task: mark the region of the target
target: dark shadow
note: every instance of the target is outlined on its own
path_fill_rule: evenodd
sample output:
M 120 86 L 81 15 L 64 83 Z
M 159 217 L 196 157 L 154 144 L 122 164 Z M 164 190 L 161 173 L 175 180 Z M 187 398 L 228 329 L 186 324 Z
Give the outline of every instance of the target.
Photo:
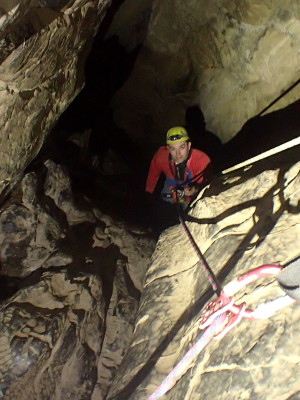
M 282 109 L 263 116 L 258 115 L 247 121 L 240 131 L 235 136 L 235 137 L 223 145 L 221 161 L 221 165 L 218 169 L 223 170 L 260 154 L 282 144 L 299 136 L 300 128 L 300 100 Z
M 186 128 L 190 137 L 193 147 L 197 149 L 201 150 L 207 154 L 210 158 L 212 162 L 213 166 L 219 162 L 221 154 L 222 148 L 222 143 L 220 139 L 213 133 L 207 130 L 206 129 L 206 124 L 204 115 L 201 110 L 197 105 L 186 108 L 185 116 Z
M 86 79 L 84 87 L 57 122 L 56 129 L 65 132 L 66 135 L 76 132 L 80 132 L 86 129 L 91 129 L 91 136 L 94 142 L 97 146 L 101 139 L 107 135 L 107 126 L 114 126 L 113 115 L 109 105 L 112 96 L 123 84 L 128 78 L 141 47 L 139 46 L 129 53 L 122 47 L 117 37 L 103 38 L 100 31 L 94 39 L 94 43 L 85 65 L 85 73 Z
M 141 152 L 125 132 L 119 130 L 114 122 L 113 114 L 110 104 L 111 99 L 115 92 L 120 89 L 129 76 L 141 47 L 141 44 L 129 52 L 121 45 L 117 36 L 106 37 L 115 15 L 125 0 L 113 0 L 105 12 L 105 16 L 89 49 L 84 51 L 89 51 L 84 68 L 85 84 L 83 88 L 59 119 L 54 129 L 47 140 L 49 146 L 59 152 L 72 145 L 66 141 L 75 133 L 79 136 L 86 136 L 86 150 L 88 158 L 95 155 L 100 157 L 111 147 L 128 161 L 132 159 L 128 153 L 136 151 L 137 157 Z M 44 146 L 47 152 L 47 142 Z M 146 26 L 149 21 L 145 20 Z M 63 153 L 61 159 L 63 160 Z
M 34 162 L 35 166 L 48 158 L 59 164 L 66 165 L 70 175 L 74 192 L 80 192 L 92 198 L 95 202 L 95 206 L 101 208 L 104 213 L 108 213 L 117 218 L 139 220 L 142 215 L 139 198 L 144 191 L 147 167 L 143 154 L 143 149 L 136 145 L 127 132 L 120 129 L 114 123 L 113 112 L 110 106 L 111 99 L 115 92 L 120 89 L 129 76 L 141 46 L 137 46 L 133 51 L 127 52 L 121 44 L 116 36 L 107 38 L 107 33 L 115 14 L 125 0 L 114 0 L 107 10 L 94 41 L 85 66 L 86 83 L 82 90 L 59 119 L 57 123 Z M 111 153 L 123 163 L 124 168 L 118 174 L 108 168 L 104 172 L 102 167 Z

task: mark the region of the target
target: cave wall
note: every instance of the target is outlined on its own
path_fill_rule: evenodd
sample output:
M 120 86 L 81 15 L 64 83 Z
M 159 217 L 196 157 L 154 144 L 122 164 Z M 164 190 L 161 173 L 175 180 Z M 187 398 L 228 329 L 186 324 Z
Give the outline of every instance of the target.
M 151 155 L 158 144 L 163 142 L 166 129 L 175 124 L 183 124 L 185 111 L 188 106 L 196 104 L 203 110 L 207 124 L 206 128 L 218 135 L 224 143 L 236 134 L 247 120 L 256 115 L 299 78 L 300 4 L 291 0 L 282 3 L 278 0 L 257 1 L 199 0 L 167 0 L 163 2 L 152 0 L 133 1 L 85 0 L 72 1 L 64 0 L 8 0 L 1 3 L 0 24 L 0 96 L 1 100 L 0 115 L 3 122 L 0 128 L 0 201 L 20 177 L 28 164 L 35 158 L 48 134 L 59 117 L 84 86 L 84 64 L 92 45 L 92 40 L 110 5 L 117 4 L 119 9 L 112 23 L 108 36 L 118 35 L 123 46 L 130 52 L 143 44 L 130 77 L 112 100 L 115 122 L 142 148 Z M 279 109 L 300 99 L 299 85 L 267 111 Z
M 167 0 L 163 2 L 156 0 L 153 4 L 146 39 L 130 78 L 112 101 L 118 125 L 126 130 L 140 143 L 147 141 L 153 148 L 163 141 L 166 129 L 175 124 L 184 124 L 185 109 L 189 106 L 196 104 L 200 106 L 205 116 L 207 129 L 217 134 L 222 141 L 226 142 L 238 132 L 247 120 L 259 113 L 284 91 L 299 79 L 300 3 L 292 1 L 282 2 L 278 0 L 257 1 L 243 0 L 214 0 L 208 2 L 204 0 Z M 299 85 L 267 111 L 270 112 L 292 103 L 300 97 Z M 120 30 L 119 26 L 113 31 L 117 34 Z
M 0 97 L 1 101 L 0 114 L 2 123 L 0 129 L 0 193 L 5 194 L 15 183 L 20 177 L 27 165 L 34 159 L 41 147 L 47 135 L 59 117 L 82 88 L 84 84 L 84 64 L 90 48 L 92 40 L 102 19 L 111 1 L 107 0 L 80 0 L 76 1 L 58 0 L 45 0 L 39 1 L 27 0 L 9 1 L 1 2 L 0 25 Z

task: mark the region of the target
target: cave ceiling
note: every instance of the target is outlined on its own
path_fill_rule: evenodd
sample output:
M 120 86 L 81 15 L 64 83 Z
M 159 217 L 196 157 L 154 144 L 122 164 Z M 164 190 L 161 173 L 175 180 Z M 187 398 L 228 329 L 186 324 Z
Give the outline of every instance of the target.
M 1 118 L 2 122 L 0 140 L 1 157 L 0 168 L 0 194 L 9 190 L 20 177 L 27 165 L 35 158 L 49 133 L 60 116 L 84 87 L 84 66 L 97 31 L 109 9 L 113 7 L 117 9 L 107 34 L 107 38 L 117 35 L 122 46 L 129 52 L 139 49 L 129 77 L 110 99 L 110 104 L 113 110 L 115 123 L 129 135 L 138 144 L 152 149 L 163 140 L 166 129 L 175 124 L 183 124 L 186 108 L 195 104 L 202 108 L 208 129 L 216 134 L 224 143 L 232 139 L 247 121 L 257 115 L 299 79 L 300 4 L 291 0 L 243 1 L 214 0 L 209 2 L 203 0 L 125 1 L 88 0 L 66 1 L 53 0 L 29 1 L 8 1 L 1 2 L 0 73 Z M 299 99 L 300 93 L 299 84 L 266 111 L 271 112 L 283 108 Z

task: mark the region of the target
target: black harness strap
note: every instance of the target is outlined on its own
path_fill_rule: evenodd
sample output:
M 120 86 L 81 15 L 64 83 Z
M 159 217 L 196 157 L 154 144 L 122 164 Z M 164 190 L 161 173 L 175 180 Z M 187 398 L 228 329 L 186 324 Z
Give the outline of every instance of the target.
M 173 176 L 175 183 L 176 186 L 178 186 L 178 181 L 181 180 L 184 182 L 181 184 L 185 185 L 188 181 L 188 161 L 189 157 L 186 161 L 185 167 L 184 170 L 183 179 L 180 179 L 180 174 L 178 169 L 175 163 L 172 164 L 172 160 L 170 156 L 169 157 L 169 168 L 172 176 Z M 172 166 L 174 166 L 174 171 L 172 167 Z

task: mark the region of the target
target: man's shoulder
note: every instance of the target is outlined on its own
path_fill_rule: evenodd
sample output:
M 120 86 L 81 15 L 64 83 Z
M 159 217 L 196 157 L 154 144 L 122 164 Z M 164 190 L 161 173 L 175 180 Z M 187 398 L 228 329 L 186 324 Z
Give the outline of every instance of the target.
M 157 152 L 168 153 L 169 153 L 168 147 L 166 146 L 160 146 L 157 151 Z
M 198 149 L 196 149 L 192 148 L 191 151 L 191 158 L 200 159 L 198 158 L 206 159 L 210 161 L 210 159 L 208 155 L 204 152 Z
M 169 151 L 167 147 L 168 146 L 162 146 L 160 147 L 159 147 L 154 156 L 156 157 L 160 157 L 162 158 L 167 157 L 168 159 Z

